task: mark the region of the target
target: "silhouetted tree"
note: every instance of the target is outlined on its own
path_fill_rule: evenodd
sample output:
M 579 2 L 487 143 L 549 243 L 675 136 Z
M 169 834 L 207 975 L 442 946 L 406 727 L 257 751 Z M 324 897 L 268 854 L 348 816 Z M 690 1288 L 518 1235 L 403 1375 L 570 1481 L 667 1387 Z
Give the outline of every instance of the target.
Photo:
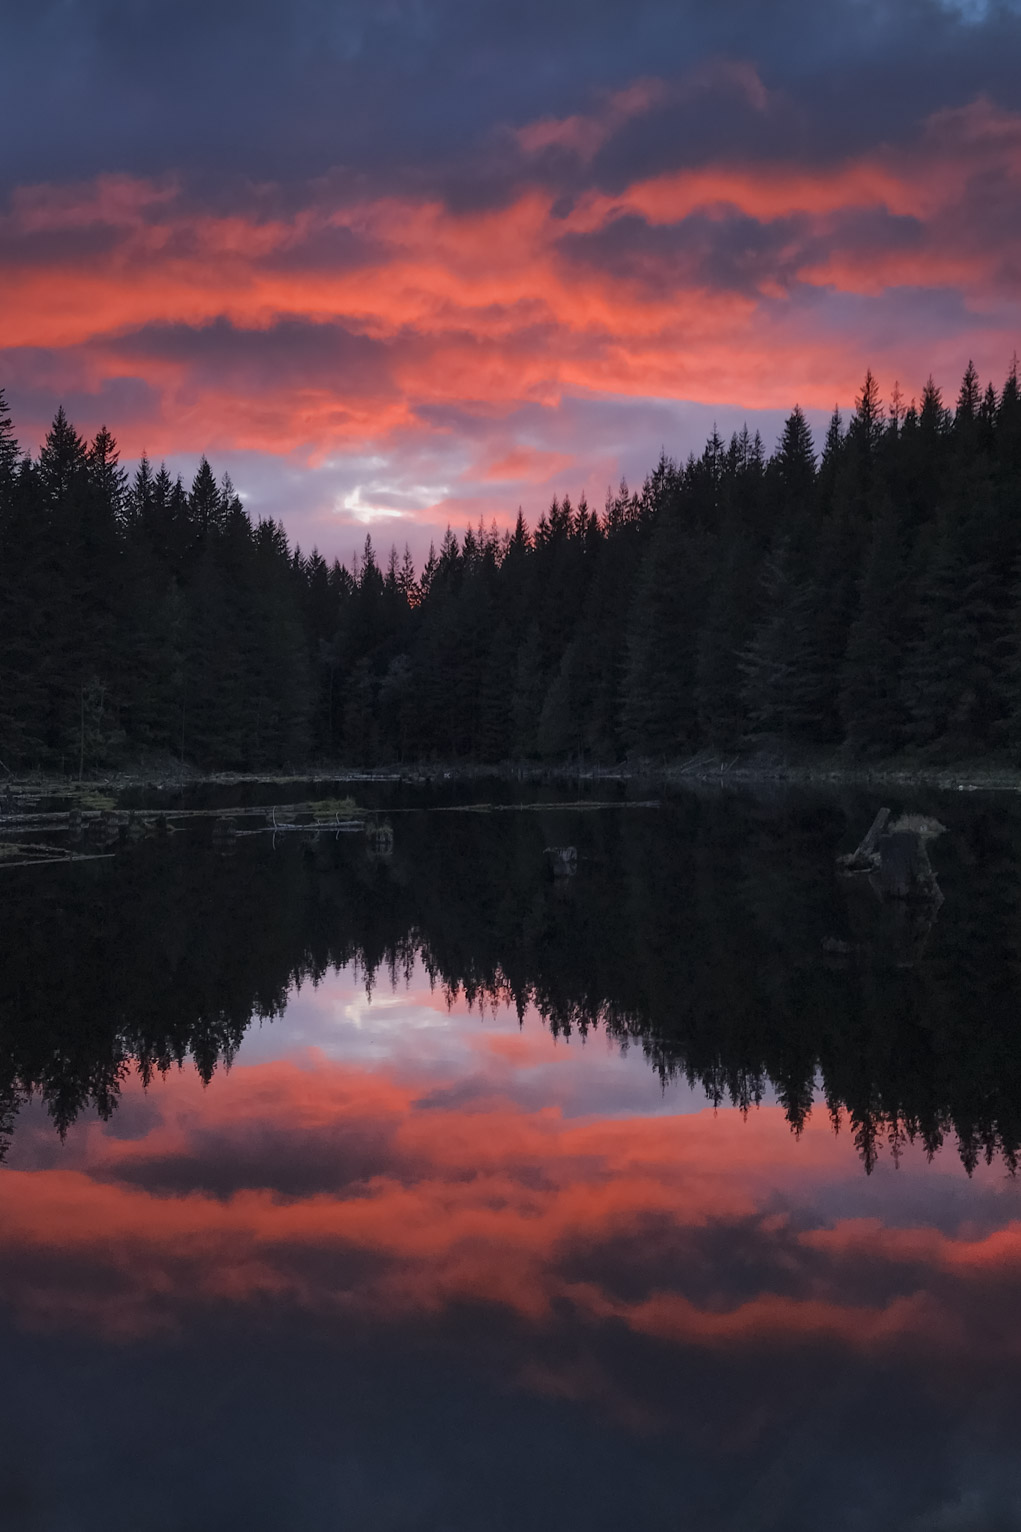
M 449 530 L 418 573 L 407 549 L 379 559 L 370 536 L 351 568 L 290 546 L 279 520 L 253 522 L 232 483 L 202 458 L 189 489 L 143 457 L 129 482 L 106 426 L 89 443 L 59 410 L 36 459 L 22 453 L 0 393 L 0 759 L 6 766 L 88 771 L 153 755 L 255 770 L 309 760 L 576 758 L 615 760 L 628 752 L 660 758 L 774 742 L 789 751 L 1021 753 L 1016 572 L 1021 558 L 1021 392 L 1014 362 L 1000 392 L 968 366 L 952 413 L 930 377 L 916 405 L 895 388 L 885 411 L 875 375 L 867 373 L 846 426 L 834 411 L 818 458 L 804 411 L 793 409 L 770 459 L 746 428 L 725 442 L 715 427 L 702 453 L 679 465 L 664 453 L 637 493 L 623 482 L 599 513 L 558 493 L 530 531 L 522 512 L 505 535 L 480 522 L 459 537 Z

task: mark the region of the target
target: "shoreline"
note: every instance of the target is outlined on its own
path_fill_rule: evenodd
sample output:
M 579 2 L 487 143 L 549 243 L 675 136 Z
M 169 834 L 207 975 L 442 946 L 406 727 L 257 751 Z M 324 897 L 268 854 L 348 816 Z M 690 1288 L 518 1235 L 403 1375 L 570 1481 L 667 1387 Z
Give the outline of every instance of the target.
M 822 759 L 814 761 L 753 757 L 724 759 L 701 755 L 687 760 L 666 762 L 634 760 L 604 766 L 560 763 L 544 765 L 532 762 L 387 764 L 371 768 L 315 763 L 303 768 L 246 772 L 144 766 L 72 778 L 36 773 L 9 776 L 0 786 L 0 797 L 71 797 L 141 790 L 161 792 L 214 787 L 335 783 L 396 784 L 413 787 L 491 781 L 527 783 L 656 782 L 668 786 L 710 786 L 738 788 L 777 785 L 810 788 L 918 788 L 951 792 L 1021 793 L 1021 767 L 968 763 L 944 764 L 898 761 L 870 764 Z

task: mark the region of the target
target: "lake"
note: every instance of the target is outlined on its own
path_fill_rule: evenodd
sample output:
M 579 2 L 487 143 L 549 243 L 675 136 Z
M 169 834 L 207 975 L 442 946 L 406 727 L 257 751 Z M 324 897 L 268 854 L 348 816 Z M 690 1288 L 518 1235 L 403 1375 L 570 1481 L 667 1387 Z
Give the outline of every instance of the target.
M 509 788 L 357 784 L 379 833 L 269 830 L 257 815 L 220 827 L 200 816 L 112 839 L 102 859 L 1 869 L 0 1026 L 0 1526 L 20 1532 L 288 1532 L 564 1529 L 1020 1529 L 1021 1207 L 1014 1170 L 1021 1133 L 1021 806 L 1010 796 L 916 794 L 890 806 L 938 816 L 948 830 L 929 848 L 945 902 L 937 909 L 887 901 L 835 872 L 879 806 L 868 794 L 531 787 L 516 807 Z M 545 848 L 571 845 L 578 860 L 557 873 Z M 220 804 L 286 797 L 270 786 Z

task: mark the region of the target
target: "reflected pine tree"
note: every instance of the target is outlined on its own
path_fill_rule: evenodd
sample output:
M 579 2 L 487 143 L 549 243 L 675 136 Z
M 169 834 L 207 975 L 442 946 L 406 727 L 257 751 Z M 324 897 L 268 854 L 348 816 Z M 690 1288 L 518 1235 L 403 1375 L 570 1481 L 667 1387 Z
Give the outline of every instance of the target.
M 480 1007 L 535 1008 L 554 1035 L 568 1039 L 602 1029 L 623 1048 L 638 1048 L 663 1081 L 684 1077 L 715 1102 L 750 1109 L 765 1098 L 778 1099 L 796 1133 L 822 1098 L 834 1121 L 848 1126 L 867 1170 L 882 1151 L 917 1141 L 929 1154 L 954 1141 L 967 1168 L 998 1156 L 1013 1170 L 1021 1140 L 1021 1053 L 1018 1042 L 1021 816 L 1003 802 L 938 813 L 952 823 L 937 856 L 946 902 L 932 928 L 834 877 L 834 855 L 855 843 L 872 806 L 857 802 L 758 802 L 720 795 L 684 799 L 657 812 L 623 808 L 584 815 L 555 807 L 525 814 L 401 814 L 393 857 L 372 858 L 360 839 L 240 843 L 230 858 L 218 855 L 206 831 L 132 846 L 110 862 L 23 872 L 0 936 L 0 1132 L 8 1134 L 20 1101 L 39 1096 L 62 1133 L 86 1109 L 109 1117 L 130 1070 L 148 1082 L 191 1061 L 205 1081 L 230 1064 L 250 1024 L 281 1017 L 292 989 L 356 961 L 368 987 L 407 976 L 418 958 L 441 991 Z M 547 875 L 541 848 L 566 842 L 579 847 L 579 873 L 567 880 Z

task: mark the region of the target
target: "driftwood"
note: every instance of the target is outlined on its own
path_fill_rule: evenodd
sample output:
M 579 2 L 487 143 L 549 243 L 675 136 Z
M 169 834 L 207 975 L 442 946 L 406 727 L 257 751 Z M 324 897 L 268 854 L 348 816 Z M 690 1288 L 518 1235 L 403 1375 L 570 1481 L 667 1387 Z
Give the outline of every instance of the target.
M 114 853 L 100 853 L 80 852 L 69 849 L 63 850 L 52 845 L 44 843 L 18 842 L 13 843 L 9 842 L 0 847 L 0 871 L 26 867 L 34 867 L 59 863 L 63 864 L 112 859 Z
M 104 806 L 84 807 L 79 801 L 60 811 L 11 812 L 8 804 L 0 804 L 0 868 L 39 864 L 39 856 L 13 860 L 16 847 L 26 846 L 20 838 L 26 834 L 66 835 L 69 844 L 65 850 L 55 843 L 47 848 L 53 861 L 88 860 L 150 837 L 163 837 L 184 829 L 190 823 L 212 820 L 211 843 L 222 854 L 233 851 L 239 837 L 290 831 L 305 839 L 318 839 L 321 832 L 371 834 L 374 828 L 362 810 L 348 800 L 327 800 L 283 805 L 194 809 L 161 808 L 133 810 Z M 386 846 L 375 844 L 374 850 L 385 855 Z M 391 845 L 393 832 L 387 827 Z
M 353 805 L 337 807 L 328 802 L 323 804 L 306 802 L 287 804 L 186 809 L 167 807 L 134 810 L 73 806 L 64 810 L 32 812 L 0 810 L 0 834 L 19 834 L 28 828 L 54 830 L 87 831 L 90 825 L 99 824 L 129 830 L 132 824 L 140 821 L 147 828 L 156 825 L 164 829 L 171 823 L 208 819 L 260 820 L 265 828 L 307 828 L 308 824 L 296 825 L 297 816 L 308 817 L 308 823 L 322 825 L 329 828 L 364 829 L 365 811 Z

